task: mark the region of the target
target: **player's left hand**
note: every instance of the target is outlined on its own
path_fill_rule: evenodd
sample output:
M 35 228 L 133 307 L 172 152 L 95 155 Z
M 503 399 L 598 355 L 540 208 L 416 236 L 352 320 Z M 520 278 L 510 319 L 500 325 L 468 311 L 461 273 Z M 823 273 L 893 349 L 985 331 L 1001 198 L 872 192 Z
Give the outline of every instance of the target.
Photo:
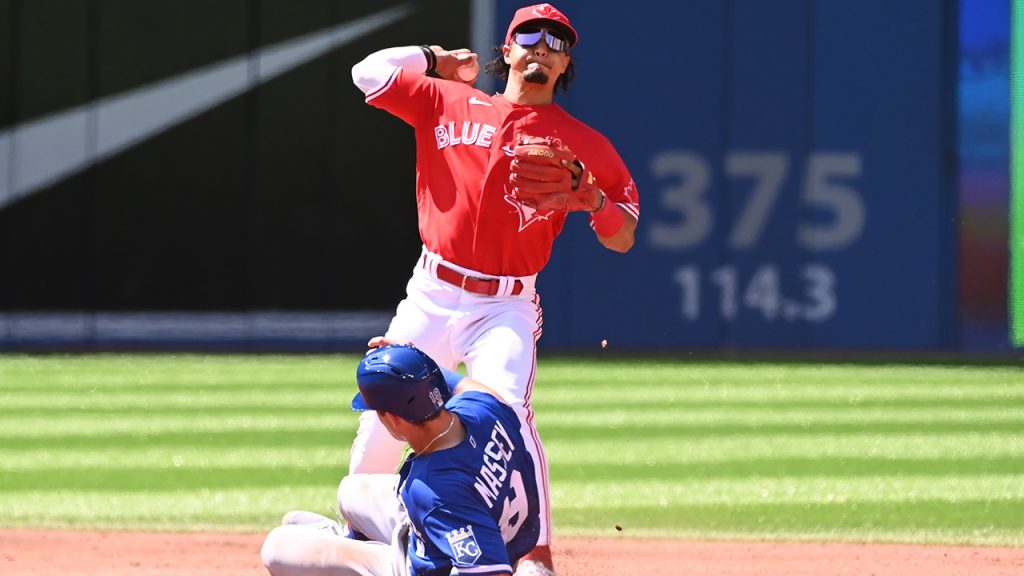
M 510 183 L 512 187 L 511 195 L 521 202 L 538 210 L 593 211 L 601 207 L 602 194 L 592 174 L 576 157 L 574 153 L 557 138 L 522 137 L 514 150 L 514 157 L 511 163 Z
M 368 341 L 367 346 L 371 349 L 394 345 L 398 345 L 415 346 L 412 342 L 400 340 L 391 340 L 384 336 L 375 336 Z

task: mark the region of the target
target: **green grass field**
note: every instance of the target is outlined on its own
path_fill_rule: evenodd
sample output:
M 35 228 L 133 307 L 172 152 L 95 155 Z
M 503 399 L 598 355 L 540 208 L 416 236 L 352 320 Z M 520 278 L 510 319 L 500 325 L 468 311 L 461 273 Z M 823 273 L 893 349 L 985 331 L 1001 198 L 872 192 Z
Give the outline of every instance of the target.
M 663 359 L 584 359 L 542 359 L 534 403 L 550 460 L 556 532 L 560 535 L 874 541 L 1024 545 L 1024 369 L 1007 367 L 698 362 Z M 189 530 L 267 531 L 290 508 L 328 511 L 346 465 L 357 416 L 346 408 L 354 390 L 355 356 L 255 356 L 105 355 L 97 356 L 0 356 L 0 526 Z

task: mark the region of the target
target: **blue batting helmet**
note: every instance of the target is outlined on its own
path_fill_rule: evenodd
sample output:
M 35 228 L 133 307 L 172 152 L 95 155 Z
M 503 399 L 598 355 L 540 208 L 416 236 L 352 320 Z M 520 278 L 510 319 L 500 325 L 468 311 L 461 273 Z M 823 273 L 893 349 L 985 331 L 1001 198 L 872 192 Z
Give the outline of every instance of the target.
M 443 374 L 437 364 L 427 355 L 413 346 L 393 345 L 371 350 L 358 365 L 356 376 L 359 392 L 352 401 L 351 408 L 356 411 L 374 410 L 395 414 L 412 423 L 423 422 L 438 413 L 450 396 Z

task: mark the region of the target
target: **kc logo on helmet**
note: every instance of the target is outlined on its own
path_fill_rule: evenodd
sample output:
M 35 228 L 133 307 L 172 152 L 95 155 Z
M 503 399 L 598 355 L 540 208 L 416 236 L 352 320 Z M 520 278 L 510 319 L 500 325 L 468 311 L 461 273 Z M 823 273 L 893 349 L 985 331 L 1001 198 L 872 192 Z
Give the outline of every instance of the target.
M 452 549 L 455 561 L 457 565 L 473 565 L 481 557 L 481 551 L 473 533 L 472 526 L 468 525 L 450 532 L 446 536 L 446 537 Z

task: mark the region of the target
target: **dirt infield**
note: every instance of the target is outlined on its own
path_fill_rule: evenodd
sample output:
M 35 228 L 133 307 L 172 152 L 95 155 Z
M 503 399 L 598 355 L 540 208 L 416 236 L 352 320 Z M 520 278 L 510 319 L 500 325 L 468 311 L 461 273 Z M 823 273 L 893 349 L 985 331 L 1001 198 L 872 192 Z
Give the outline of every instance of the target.
M 684 576 L 728 575 L 733 576 L 868 576 L 1005 575 L 1024 574 L 1024 548 L 958 547 L 850 544 L 648 541 L 612 538 L 608 539 L 561 538 L 554 542 L 560 576 Z M 151 533 L 92 532 L 15 530 L 0 532 L 0 574 L 7 576 L 58 576 L 73 575 L 96 576 L 231 576 L 266 575 L 258 557 L 263 534 Z

